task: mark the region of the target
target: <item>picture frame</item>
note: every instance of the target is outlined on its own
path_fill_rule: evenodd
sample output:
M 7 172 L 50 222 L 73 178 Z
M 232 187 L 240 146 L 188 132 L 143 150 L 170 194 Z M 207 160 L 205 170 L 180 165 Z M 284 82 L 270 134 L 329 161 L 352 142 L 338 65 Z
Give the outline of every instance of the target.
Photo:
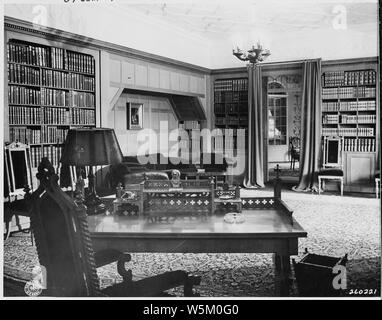
M 136 103 L 128 102 L 127 105 L 127 129 L 132 130 L 138 130 L 143 129 L 143 104 L 141 103 Z

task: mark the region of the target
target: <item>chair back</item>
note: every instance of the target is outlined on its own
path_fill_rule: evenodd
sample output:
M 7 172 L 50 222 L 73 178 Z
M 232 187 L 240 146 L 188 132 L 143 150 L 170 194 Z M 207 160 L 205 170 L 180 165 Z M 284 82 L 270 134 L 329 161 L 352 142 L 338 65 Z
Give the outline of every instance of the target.
M 31 160 L 30 149 L 29 145 L 24 144 L 17 142 L 12 142 L 12 143 L 5 145 L 4 156 L 4 185 L 6 194 L 3 195 L 7 197 L 10 196 L 23 196 L 25 187 L 27 186 L 33 191 L 33 184 L 31 164 Z
M 322 164 L 323 168 L 337 168 L 342 169 L 343 165 L 343 157 L 342 153 L 343 147 L 343 138 L 339 137 L 331 136 L 326 136 L 324 137 L 323 146 L 323 160 Z
M 290 138 L 289 136 L 289 145 L 291 153 L 295 152 L 299 152 L 300 150 L 300 138 L 295 136 L 291 136 Z
M 35 237 L 40 264 L 45 267 L 47 276 L 46 282 L 48 295 L 55 296 L 94 296 L 99 295 L 99 280 L 97 276 L 93 250 L 87 223 L 86 207 L 77 204 L 58 186 L 58 178 L 53 167 L 47 158 L 43 158 L 38 168 L 37 178 L 41 181 L 39 187 L 31 196 L 32 207 L 31 224 Z

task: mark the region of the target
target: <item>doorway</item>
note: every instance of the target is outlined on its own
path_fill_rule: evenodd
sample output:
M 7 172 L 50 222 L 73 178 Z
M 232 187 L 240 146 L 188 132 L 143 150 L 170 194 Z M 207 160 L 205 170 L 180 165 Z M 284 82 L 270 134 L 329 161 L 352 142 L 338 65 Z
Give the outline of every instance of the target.
M 288 135 L 288 94 L 283 84 L 277 81 L 268 82 L 267 113 L 267 140 L 268 166 L 269 170 L 273 170 L 278 163 L 283 168 L 288 165 L 288 143 L 287 139 Z

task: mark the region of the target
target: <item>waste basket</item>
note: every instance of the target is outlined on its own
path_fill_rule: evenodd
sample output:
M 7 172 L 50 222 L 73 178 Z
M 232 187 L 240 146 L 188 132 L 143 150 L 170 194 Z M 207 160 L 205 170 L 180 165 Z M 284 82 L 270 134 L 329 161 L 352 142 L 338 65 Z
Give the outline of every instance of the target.
M 333 268 L 337 265 L 346 266 L 347 258 L 347 254 L 342 258 L 313 254 L 306 252 L 302 259 L 297 264 L 293 258 L 293 264 L 299 296 L 306 297 L 314 297 L 340 296 L 344 290 L 340 289 L 335 289 L 333 285 L 333 280 L 337 273 L 333 273 Z

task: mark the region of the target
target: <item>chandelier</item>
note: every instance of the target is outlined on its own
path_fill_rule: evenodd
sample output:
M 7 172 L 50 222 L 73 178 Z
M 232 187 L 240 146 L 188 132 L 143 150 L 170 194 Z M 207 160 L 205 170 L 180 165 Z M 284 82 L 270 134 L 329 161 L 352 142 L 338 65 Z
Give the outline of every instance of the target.
M 271 54 L 269 50 L 267 49 L 263 49 L 259 42 L 258 42 L 255 48 L 254 44 L 251 49 L 246 52 L 243 52 L 238 46 L 235 51 L 235 49 L 233 49 L 233 55 L 237 57 L 239 60 L 244 61 L 248 61 L 252 64 L 256 64 L 263 61 L 264 60 Z

